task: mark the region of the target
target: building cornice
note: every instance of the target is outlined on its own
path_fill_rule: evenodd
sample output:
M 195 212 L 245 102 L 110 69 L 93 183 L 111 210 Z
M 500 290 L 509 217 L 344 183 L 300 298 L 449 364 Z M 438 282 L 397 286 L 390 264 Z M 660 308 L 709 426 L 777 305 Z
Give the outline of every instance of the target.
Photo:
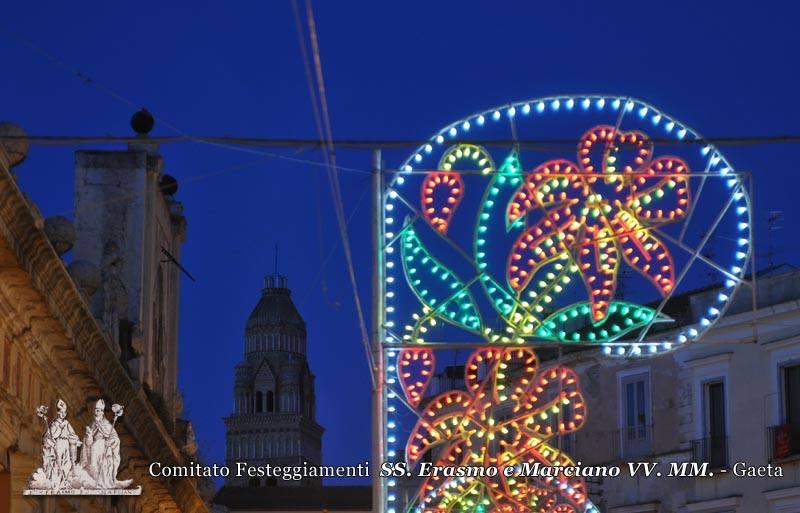
M 795 345 L 800 344 L 800 336 L 791 337 L 779 340 L 767 342 L 761 344 L 766 350 L 770 351 L 779 350 L 791 346 Z
M 624 506 L 614 507 L 610 509 L 610 513 L 656 513 L 660 511 L 660 502 L 649 502 L 640 504 Z
M 42 230 L 42 223 L 32 211 L 4 162 L 0 162 L 0 236 L 30 280 L 30 287 L 37 293 L 28 299 L 44 304 L 47 317 L 56 320 L 54 324 L 71 347 L 65 348 L 52 347 L 47 337 L 37 341 L 51 355 L 67 349 L 74 351 L 85 364 L 89 380 L 93 380 L 106 396 L 125 405 L 127 414 L 120 428 L 128 431 L 136 441 L 136 449 L 128 447 L 128 451 L 139 451 L 141 455 L 130 455 L 136 460 L 159 461 L 166 465 L 177 465 L 183 461 L 182 455 L 140 386 L 131 379 L 118 359 L 80 292 Z M 194 487 L 188 480 L 163 481 L 178 507 L 185 511 L 209 511 Z M 59 363 L 51 362 L 54 367 Z
M 735 511 L 741 503 L 741 496 L 731 496 L 724 498 L 716 499 L 705 501 L 689 503 L 685 506 L 687 513 L 719 513 L 731 511 Z
M 734 352 L 725 352 L 718 354 L 712 355 L 693 359 L 684 361 L 682 364 L 688 368 L 692 368 L 711 365 L 719 363 L 727 363 L 733 358 Z
M 791 498 L 800 497 L 800 486 L 793 487 L 773 490 L 764 492 L 764 497 L 769 501 L 774 501 Z

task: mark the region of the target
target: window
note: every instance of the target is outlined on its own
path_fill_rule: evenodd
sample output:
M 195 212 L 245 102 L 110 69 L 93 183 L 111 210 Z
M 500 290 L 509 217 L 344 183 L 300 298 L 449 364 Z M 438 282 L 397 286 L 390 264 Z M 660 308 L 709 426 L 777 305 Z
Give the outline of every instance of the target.
M 267 391 L 266 396 L 266 411 L 269 412 L 274 412 L 274 395 L 273 391 Z
M 783 367 L 784 409 L 785 421 L 787 424 L 800 425 L 800 364 Z
M 260 413 L 263 412 L 263 394 L 261 391 L 257 391 L 259 392 L 256 392 L 256 409 L 255 407 L 256 413 Z
M 651 422 L 649 378 L 649 374 L 646 372 L 622 377 L 620 382 L 621 388 L 621 429 L 620 436 L 621 446 L 620 457 L 629 458 L 647 455 L 651 453 L 652 431 Z
M 704 390 L 706 408 L 705 429 L 705 438 L 701 444 L 702 452 L 701 457 L 703 461 L 708 462 L 713 469 L 727 466 L 727 442 L 725 396 L 725 387 L 722 381 L 705 383 Z
M 252 487 L 260 487 L 261 485 L 259 478 L 251 478 L 249 482 L 249 486 Z
M 783 403 L 783 417 L 784 425 L 777 428 L 782 431 L 784 441 L 782 451 L 783 455 L 787 456 L 800 454 L 800 364 L 793 365 L 782 367 Z

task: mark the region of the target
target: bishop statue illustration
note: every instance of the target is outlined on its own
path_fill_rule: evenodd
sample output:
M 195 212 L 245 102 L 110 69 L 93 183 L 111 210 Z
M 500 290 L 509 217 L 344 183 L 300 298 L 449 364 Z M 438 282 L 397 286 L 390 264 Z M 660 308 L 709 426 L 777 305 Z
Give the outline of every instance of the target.
M 141 495 L 141 487 L 131 488 L 132 480 L 116 480 L 120 464 L 120 440 L 115 428 L 116 421 L 123 415 L 124 407 L 119 404 L 113 404 L 111 409 L 114 416 L 112 421 L 107 420 L 105 412 L 105 402 L 101 399 L 95 403 L 93 422 L 87 426 L 82 442 L 67 417 L 67 404 L 59 398 L 56 405 L 56 418 L 49 422 L 48 415 L 48 406 L 40 405 L 35 412 L 41 418 L 45 426 L 42 443 L 42 466 L 33 473 L 23 494 L 30 495 Z

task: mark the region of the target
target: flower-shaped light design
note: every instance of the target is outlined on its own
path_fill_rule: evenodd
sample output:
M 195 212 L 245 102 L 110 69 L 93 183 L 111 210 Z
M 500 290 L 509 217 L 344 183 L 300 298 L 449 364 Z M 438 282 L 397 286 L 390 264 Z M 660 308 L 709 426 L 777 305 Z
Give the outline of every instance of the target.
M 548 443 L 552 438 L 578 430 L 585 423 L 586 409 L 575 372 L 563 367 L 540 369 L 535 352 L 529 348 L 487 348 L 475 350 L 465 364 L 465 390 L 453 390 L 432 398 L 420 412 L 420 418 L 410 435 L 406 448 L 406 459 L 412 465 L 418 463 L 426 452 L 433 451 L 437 466 L 495 467 L 501 470 L 494 476 L 453 477 L 431 476 L 420 489 L 420 512 L 458 511 L 562 513 L 582 511 L 587 499 L 583 480 L 525 476 L 515 472 L 507 478 L 501 469 L 536 462 L 544 466 L 571 465 L 571 459 Z M 427 375 L 417 380 L 408 375 L 409 366 L 404 366 L 401 373 L 402 382 L 414 384 L 414 393 L 429 382 Z M 401 360 L 424 360 L 417 355 L 429 349 L 409 349 L 413 356 L 401 355 Z
M 686 214 L 690 200 L 688 165 L 680 158 L 669 156 L 653 158 L 653 144 L 644 133 L 637 131 L 618 131 L 613 126 L 601 125 L 587 131 L 578 144 L 578 164 L 562 159 L 546 161 L 527 175 L 507 208 L 507 223 L 517 223 L 538 211 L 542 215 L 527 227 L 517 239 L 508 257 L 507 278 L 510 287 L 519 292 L 526 288 L 537 271 L 546 264 L 568 254 L 576 264 L 588 291 L 592 318 L 596 323 L 605 319 L 617 286 L 617 276 L 621 260 L 647 278 L 663 296 L 668 295 L 675 285 L 675 266 L 668 247 L 652 232 L 652 228 L 682 219 Z

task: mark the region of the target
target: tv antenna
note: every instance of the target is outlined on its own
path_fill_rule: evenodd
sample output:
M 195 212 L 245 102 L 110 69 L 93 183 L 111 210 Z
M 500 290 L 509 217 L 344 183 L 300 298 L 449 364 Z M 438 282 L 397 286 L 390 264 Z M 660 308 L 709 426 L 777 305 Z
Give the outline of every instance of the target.
M 768 226 L 768 267 L 772 267 L 774 264 L 774 254 L 773 239 L 772 232 L 783 228 L 783 211 L 770 211 L 767 222 Z

